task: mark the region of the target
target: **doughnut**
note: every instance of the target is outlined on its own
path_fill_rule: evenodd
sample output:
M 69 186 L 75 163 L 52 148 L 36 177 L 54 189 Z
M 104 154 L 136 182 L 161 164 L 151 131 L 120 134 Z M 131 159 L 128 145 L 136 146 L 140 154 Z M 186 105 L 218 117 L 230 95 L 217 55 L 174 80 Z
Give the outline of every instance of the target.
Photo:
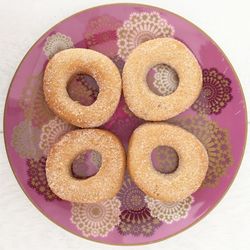
M 109 199 L 115 196 L 122 184 L 125 170 L 125 153 L 122 145 L 116 136 L 110 132 L 100 129 L 79 129 L 69 132 L 60 138 L 61 139 L 53 145 L 48 155 L 46 163 L 46 175 L 49 186 L 54 193 L 62 199 L 72 202 L 87 203 L 93 203 Z M 97 174 L 87 179 L 78 179 L 72 176 L 71 165 L 73 161 L 80 154 L 88 150 L 94 150 L 100 153 L 102 157 L 102 161 L 101 166 Z
M 82 128 L 97 127 L 108 121 L 111 116 L 112 116 L 118 105 L 121 93 L 121 77 L 119 71 L 113 62 L 106 56 L 98 52 L 89 49 L 75 48 L 61 51 L 54 56 L 48 63 L 45 70 L 43 81 L 43 88 L 45 96 L 45 99 L 50 109 L 61 118 L 67 122 Z M 76 101 L 73 101 L 68 94 L 66 87 L 72 76 L 79 73 L 88 74 L 96 80 L 99 87 L 99 93 L 95 102 L 89 106 L 85 106 Z
M 171 125 L 164 123 L 147 123 L 137 128 L 133 133 L 129 142 L 127 163 L 129 172 L 133 180 L 140 189 L 149 196 L 162 201 L 162 202 L 173 203 L 184 199 L 197 190 L 200 186 L 205 177 L 208 167 L 208 158 L 207 151 L 198 139 L 192 134 L 177 126 Z M 154 169 L 151 159 L 151 153 L 158 145 L 172 147 L 178 153 L 179 163 L 177 168 L 174 172 L 167 174 L 161 173 Z
M 168 119 L 175 116 L 184 111 L 193 104 L 198 97 L 202 87 L 202 72 L 198 62 L 190 50 L 180 41 L 170 38 L 157 38 L 143 43 L 134 49 L 129 56 L 125 64 L 122 76 L 123 80 L 123 90 L 126 102 L 130 110 L 137 116 L 145 120 L 152 121 L 160 121 Z M 146 82 L 146 77 L 149 70 L 159 64 L 166 64 L 174 69 L 178 73 L 179 83 L 177 89 L 169 95 L 165 96 L 160 96 L 152 92 L 149 88 Z

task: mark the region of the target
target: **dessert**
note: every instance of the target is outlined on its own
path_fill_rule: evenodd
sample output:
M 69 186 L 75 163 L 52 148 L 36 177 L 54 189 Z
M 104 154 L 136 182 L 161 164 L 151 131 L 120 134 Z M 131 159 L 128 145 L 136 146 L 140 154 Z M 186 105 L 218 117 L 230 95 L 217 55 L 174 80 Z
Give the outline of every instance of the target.
M 161 201 L 170 203 L 179 201 L 187 197 L 198 189 L 205 177 L 208 167 L 208 157 L 206 149 L 194 135 L 177 126 L 171 125 L 164 123 L 147 123 L 137 128 L 133 133 L 130 139 L 128 151 L 127 162 L 129 172 L 133 180 L 136 184 L 143 192 L 152 197 Z M 179 163 L 177 169 L 172 173 L 167 174 L 161 173 L 155 170 L 152 164 L 151 157 L 151 153 L 158 145 L 172 147 L 178 153 Z
M 152 121 L 160 121 L 168 119 L 175 116 L 184 111 L 192 105 L 198 97 L 202 87 L 202 72 L 198 62 L 190 50 L 181 42 L 172 38 L 159 38 L 142 43 L 134 49 L 128 57 L 124 67 L 122 76 L 123 80 L 123 90 L 126 102 L 130 110 L 137 116 L 145 120 Z M 152 92 L 149 88 L 146 82 L 146 77 L 149 69 L 159 64 L 166 64 L 176 71 L 179 79 L 179 83 L 177 89 L 169 95 L 165 96 L 160 96 Z
M 109 58 L 102 54 L 93 50 L 77 48 L 60 51 L 48 63 L 45 70 L 43 88 L 46 102 L 52 111 L 65 121 L 82 128 L 98 127 L 108 121 L 115 111 L 119 102 L 121 93 L 121 79 L 119 71 L 113 62 Z M 88 74 L 96 80 L 99 87 L 99 93 L 96 100 L 92 105 L 88 106 L 81 105 L 80 103 L 71 99 L 67 91 L 67 85 L 71 77 L 79 73 Z
M 79 129 L 67 133 L 56 143 L 52 147 L 49 153 L 46 163 L 46 174 L 49 185 L 53 192 L 62 199 L 74 202 L 89 203 L 93 203 L 113 198 L 119 190 L 123 181 L 125 169 L 125 153 L 122 145 L 117 137 L 110 132 L 99 129 Z M 101 166 L 97 174 L 87 179 L 78 179 L 73 176 L 71 169 L 71 165 L 76 156 L 88 150 L 94 150 L 100 153 L 102 157 L 102 161 Z

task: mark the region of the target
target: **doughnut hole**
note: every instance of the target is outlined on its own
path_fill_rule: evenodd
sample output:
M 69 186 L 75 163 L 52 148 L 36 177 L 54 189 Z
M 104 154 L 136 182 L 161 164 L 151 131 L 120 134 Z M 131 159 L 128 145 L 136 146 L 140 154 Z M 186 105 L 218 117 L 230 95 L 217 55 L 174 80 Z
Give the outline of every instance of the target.
M 175 172 L 178 167 L 179 163 L 179 158 L 177 153 L 172 147 L 164 146 L 157 146 L 159 147 L 154 148 L 151 154 L 151 159 L 154 169 L 161 173 L 165 174 L 169 174 Z
M 147 84 L 150 90 L 157 95 L 162 96 L 166 96 L 172 94 L 177 89 L 179 82 L 179 78 L 177 73 L 175 69 L 166 64 L 158 64 L 151 68 L 148 72 L 148 73 L 146 77 Z
M 95 79 L 91 76 L 83 73 L 78 73 L 80 74 L 73 75 L 69 80 L 67 84 L 67 90 L 68 94 L 72 100 L 76 101 L 85 106 L 89 106 L 93 104 L 96 100 L 99 93 L 99 87 Z
M 73 177 L 77 179 L 86 179 L 96 175 L 100 168 L 102 163 L 102 157 L 100 153 L 94 150 L 88 150 L 78 155 L 73 161 L 71 167 L 71 172 Z

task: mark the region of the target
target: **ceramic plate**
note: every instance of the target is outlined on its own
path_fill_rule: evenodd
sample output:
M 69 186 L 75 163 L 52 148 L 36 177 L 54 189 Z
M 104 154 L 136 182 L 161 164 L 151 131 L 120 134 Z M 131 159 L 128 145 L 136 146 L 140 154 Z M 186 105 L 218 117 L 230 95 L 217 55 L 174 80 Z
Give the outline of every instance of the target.
M 4 120 L 4 132 L 7 154 L 14 173 L 20 185 L 35 206 L 47 217 L 58 225 L 75 234 L 94 241 L 112 244 L 144 244 L 164 239 L 181 231 L 195 223 L 211 210 L 221 199 L 231 184 L 238 170 L 243 154 L 246 138 L 246 111 L 244 98 L 239 81 L 229 61 L 220 49 L 207 35 L 194 25 L 180 16 L 159 8 L 134 4 L 115 4 L 88 9 L 69 17 L 52 28 L 37 41 L 24 58 L 17 70 L 10 87 L 6 102 Z M 139 43 L 158 37 L 173 37 L 185 43 L 198 59 L 203 71 L 203 87 L 199 98 L 187 111 L 165 122 L 175 124 L 189 131 L 199 138 L 206 148 L 209 156 L 209 168 L 205 179 L 200 189 L 184 200 L 173 204 L 166 204 L 145 195 L 132 181 L 128 174 L 119 193 L 111 200 L 94 204 L 80 204 L 64 201 L 55 195 L 48 186 L 45 174 L 46 158 L 51 145 L 67 132 L 75 128 L 56 117 L 49 109 L 44 100 L 42 81 L 44 69 L 49 59 L 60 50 L 74 47 L 81 48 L 89 48 L 103 53 L 110 57 L 121 71 L 128 55 Z M 144 121 L 137 118 L 130 112 L 122 97 L 119 106 L 112 118 L 103 127 L 119 136 L 126 149 L 131 132 Z M 178 84 L 178 78 L 174 70 L 165 65 L 157 65 L 152 68 L 147 76 L 148 84 L 153 92 L 159 95 L 166 95 L 173 92 Z M 91 77 L 79 74 L 69 83 L 68 92 L 72 98 L 86 105 L 93 103 L 98 94 L 98 87 Z M 74 162 L 74 167 L 84 179 L 94 174 L 100 166 L 101 158 L 97 152 L 89 151 Z M 176 154 L 168 148 L 158 147 L 152 154 L 152 160 L 156 169 L 164 173 L 177 164 Z

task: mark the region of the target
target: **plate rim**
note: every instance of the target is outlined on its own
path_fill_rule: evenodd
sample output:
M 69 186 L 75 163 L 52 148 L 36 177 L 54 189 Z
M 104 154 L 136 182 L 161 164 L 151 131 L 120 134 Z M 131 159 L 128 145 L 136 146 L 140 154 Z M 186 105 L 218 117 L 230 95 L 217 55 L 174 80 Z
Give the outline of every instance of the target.
M 96 5 L 92 7 L 81 10 L 61 20 L 51 27 L 40 36 L 27 51 L 18 65 L 12 78 L 8 89 L 4 104 L 3 123 L 3 133 L 5 150 L 9 164 L 11 168 L 13 174 L 18 184 L 21 188 L 23 192 L 34 207 L 45 217 L 54 224 L 70 233 L 88 241 L 97 243 L 102 244 L 116 246 L 134 246 L 147 245 L 159 242 L 164 241 L 181 233 L 185 231 L 198 223 L 207 216 L 210 212 L 216 208 L 218 204 L 222 201 L 234 182 L 241 166 L 246 151 L 246 147 L 248 134 L 248 114 L 247 109 L 246 100 L 242 86 L 241 82 L 232 64 L 227 56 L 224 52 L 214 40 L 204 31 L 195 24 L 184 17 L 169 10 L 156 6 L 148 4 L 144 4 L 131 2 L 132 3 L 122 3 L 104 4 Z M 224 57 L 230 66 L 233 73 L 239 84 L 241 94 L 243 98 L 245 106 L 245 132 L 244 145 L 241 157 L 239 164 L 231 181 L 221 197 L 219 198 L 217 202 L 210 207 L 207 211 L 196 220 L 194 222 L 175 233 L 160 239 L 150 241 L 143 243 L 124 244 L 118 243 L 110 243 L 104 242 L 98 239 L 91 239 L 84 236 L 76 233 L 68 229 L 64 226 L 59 224 L 43 212 L 41 208 L 36 204 L 25 190 L 19 178 L 16 174 L 9 154 L 7 148 L 7 136 L 5 132 L 5 127 L 7 127 L 6 118 L 7 110 L 7 101 L 8 101 L 11 88 L 16 77 L 16 75 L 25 59 L 26 59 L 32 50 L 37 44 L 46 34 L 54 29 L 58 25 L 75 16 L 98 8 L 114 6 L 120 6 L 118 5 L 125 6 L 123 5 L 138 7 L 154 8 L 157 11 L 167 12 L 177 17 L 182 19 L 189 24 L 194 27 L 200 32 L 207 37 L 209 41 L 213 44 Z

